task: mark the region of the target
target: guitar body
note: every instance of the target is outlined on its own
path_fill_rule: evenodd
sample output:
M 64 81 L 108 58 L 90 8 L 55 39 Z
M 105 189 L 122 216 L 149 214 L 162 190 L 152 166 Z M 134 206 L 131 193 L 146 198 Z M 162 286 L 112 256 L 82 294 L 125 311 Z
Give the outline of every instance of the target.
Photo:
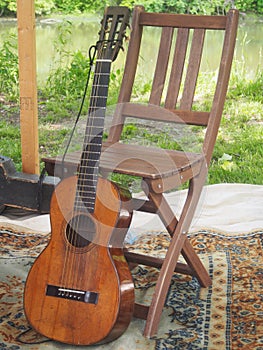
M 121 193 L 116 185 L 107 180 L 98 178 L 97 191 L 94 213 L 90 214 L 85 209 L 77 212 L 73 210 L 78 178 L 74 176 L 63 180 L 56 188 L 52 196 L 50 213 L 52 230 L 49 244 L 36 260 L 30 271 L 26 282 L 24 298 L 24 306 L 27 319 L 35 330 L 48 338 L 65 343 L 77 345 L 87 345 L 107 342 L 113 340 L 122 334 L 128 326 L 133 314 L 134 296 L 134 289 L 131 275 L 122 250 L 123 241 L 131 220 L 131 213 L 125 208 L 125 204 L 130 199 Z

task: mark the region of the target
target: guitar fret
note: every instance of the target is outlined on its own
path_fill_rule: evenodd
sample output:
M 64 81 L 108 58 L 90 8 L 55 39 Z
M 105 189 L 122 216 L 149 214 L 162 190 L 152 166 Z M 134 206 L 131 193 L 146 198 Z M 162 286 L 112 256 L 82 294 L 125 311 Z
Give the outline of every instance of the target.
M 103 107 L 93 106 L 92 105 L 88 108 L 91 109 L 102 110 L 106 110 L 106 107 L 102 106 Z M 96 120 L 97 118 L 99 119 L 102 118 L 100 119 L 104 119 L 104 117 L 98 117 L 100 116 L 97 117 L 96 115 Z
M 110 62 L 111 64 L 112 60 L 110 59 L 101 59 L 99 58 L 95 61 L 100 62 Z
M 94 95 L 91 97 L 103 99 L 107 99 L 107 97 L 105 96 Z
M 92 105 L 92 103 L 89 108 L 90 109 L 95 109 L 95 111 L 104 110 L 107 108 L 103 106 L 100 107 L 96 105 Z M 104 119 L 104 116 L 95 115 L 97 120 L 97 118 L 100 119 Z M 94 115 L 92 114 L 88 116 L 94 117 Z
M 75 201 L 75 205 L 79 205 L 79 206 L 83 204 L 84 201 L 85 205 L 94 204 L 95 200 L 96 200 L 96 196 L 94 195 L 93 197 L 89 196 L 90 197 L 86 196 L 87 197 L 82 196 Z
M 89 142 L 86 136 L 85 145 L 86 143 L 84 150 L 84 151 L 88 148 L 86 147 L 90 147 L 89 150 L 92 150 L 91 146 L 92 148 L 93 146 L 93 150 L 95 146 L 101 146 L 102 139 L 102 135 L 98 134 L 94 134 L 96 135 L 91 135 L 88 137 L 92 139 Z
M 98 151 L 88 151 L 84 150 L 83 153 L 86 154 L 93 154 L 98 155 L 102 152 Z
M 106 107 L 91 106 L 89 107 L 90 111 L 91 112 L 95 111 L 93 112 L 95 112 L 99 110 L 106 110 Z M 91 113 L 89 115 L 90 119 L 94 118 L 94 119 L 98 120 L 102 120 L 100 119 L 104 120 L 104 116 L 100 117 L 101 116 L 94 115 Z
M 87 165 L 83 165 L 82 168 L 85 169 L 99 169 L 99 166 L 97 166 L 93 165 L 93 166 L 88 163 Z
M 107 88 L 108 90 L 108 85 L 98 84 L 93 84 L 93 87 L 98 87 Z
M 83 201 L 82 199 L 86 199 L 85 203 L 93 203 L 96 198 L 95 192 L 89 192 L 92 194 L 89 196 L 79 195 L 78 200 L 77 198 L 76 203 L 80 204 L 84 202 Z
M 81 199 L 83 199 L 85 203 L 85 204 L 89 204 L 93 203 L 96 197 L 96 196 L 91 197 L 91 195 L 87 196 L 81 195 Z M 92 193 L 90 192 L 90 194 L 94 194 Z
M 94 194 L 94 192 L 92 193 L 93 197 L 89 196 L 84 196 L 84 195 L 79 198 L 76 203 L 80 204 L 83 203 L 83 199 L 85 199 L 85 204 L 89 204 L 94 203 L 94 202 L 96 198 L 96 196 Z
M 100 130 L 100 128 L 96 125 L 95 125 L 91 124 L 93 125 L 88 125 L 89 128 L 96 128 Z M 100 118 L 103 120 L 104 120 L 104 118 Z M 96 117 L 96 119 L 97 119 L 97 118 Z
M 87 139 L 86 141 L 86 145 L 83 151 L 84 152 L 94 152 L 92 151 L 96 152 L 99 147 L 99 150 L 102 144 L 102 142 L 96 142 L 96 143 L 88 141 Z M 91 136 L 94 141 L 95 137 L 97 137 L 97 135 L 92 135 L 94 136 Z

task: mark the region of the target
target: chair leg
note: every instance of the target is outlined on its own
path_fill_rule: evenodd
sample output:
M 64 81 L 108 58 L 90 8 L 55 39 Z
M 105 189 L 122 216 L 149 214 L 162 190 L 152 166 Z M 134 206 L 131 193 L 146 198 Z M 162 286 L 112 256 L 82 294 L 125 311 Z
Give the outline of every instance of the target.
M 168 204 L 162 194 L 157 194 L 150 192 L 147 194 L 149 198 L 158 208 L 158 213 L 165 226 L 172 237 L 163 265 L 162 265 L 149 310 L 144 333 L 145 337 L 151 337 L 156 334 L 164 305 L 174 271 L 180 255 L 182 253 L 190 267 L 193 269 L 195 275 L 202 286 L 207 286 L 211 284 L 211 280 L 207 272 L 197 254 L 191 246 L 188 240 L 187 235 L 202 189 L 206 176 L 206 165 L 204 164 L 198 176 L 190 181 L 188 193 L 179 221 L 174 216 L 171 221 L 171 210 Z
M 207 271 L 199 258 L 191 244 L 187 238 L 182 249 L 182 254 L 187 263 L 187 264 L 191 269 L 193 272 L 193 274 L 197 279 L 200 285 L 200 286 L 205 288 L 211 285 L 212 281 Z
M 148 314 L 144 331 L 144 336 L 149 338 L 156 334 L 164 305 L 174 271 L 176 265 L 185 240 L 187 238 L 186 235 L 175 233 L 170 244 L 163 264 L 161 268 L 160 272 Z

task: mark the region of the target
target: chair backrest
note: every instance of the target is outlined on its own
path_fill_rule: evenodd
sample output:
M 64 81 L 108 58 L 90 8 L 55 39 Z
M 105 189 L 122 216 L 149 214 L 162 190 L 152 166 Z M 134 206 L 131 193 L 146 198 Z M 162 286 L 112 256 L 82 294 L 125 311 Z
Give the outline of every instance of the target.
M 233 9 L 225 16 L 183 15 L 145 12 L 143 6 L 136 6 L 133 14 L 132 29 L 118 102 L 121 108 L 117 108 L 109 134 L 108 141 L 113 142 L 119 142 L 126 116 L 169 122 L 182 123 L 206 127 L 203 150 L 208 164 L 210 162 L 223 110 L 229 80 L 235 45 L 238 21 L 238 11 Z M 214 85 L 214 92 L 211 96 L 211 108 L 200 111 L 194 103 L 198 98 L 196 89 L 202 60 L 209 61 L 209 56 L 204 57 L 205 40 L 209 32 L 220 31 L 222 39 L 222 49 L 208 50 L 211 55 L 218 58 L 218 65 L 216 81 Z M 136 73 L 139 59 L 141 55 L 150 66 L 155 65 L 148 101 L 146 101 L 146 105 L 138 105 L 133 98 L 133 91 L 136 78 Z M 144 27 L 159 27 L 161 32 L 156 62 L 152 62 L 152 57 L 145 57 L 143 43 Z M 170 113 L 160 113 L 160 108 L 156 109 L 152 106 L 161 106 Z

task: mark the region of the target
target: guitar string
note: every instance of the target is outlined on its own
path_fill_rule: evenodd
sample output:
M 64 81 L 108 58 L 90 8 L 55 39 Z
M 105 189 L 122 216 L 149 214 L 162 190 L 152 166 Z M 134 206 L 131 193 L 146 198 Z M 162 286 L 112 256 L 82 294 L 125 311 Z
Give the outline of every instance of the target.
M 86 128 L 85 134 L 85 138 L 83 150 L 82 159 L 77 187 L 76 202 L 76 206 L 77 212 L 81 212 L 78 217 L 77 215 L 76 230 L 74 246 L 78 247 L 78 239 L 81 243 L 82 237 L 82 232 L 79 232 L 81 228 L 80 216 L 83 211 L 88 210 L 88 208 L 85 208 L 85 202 L 83 196 L 85 189 L 85 180 L 88 175 L 88 178 L 91 174 L 92 169 L 86 169 L 86 164 L 88 160 L 91 155 L 92 150 L 92 146 L 91 142 L 93 137 L 92 128 L 94 124 L 94 113 L 97 103 L 97 95 L 96 88 L 99 77 L 98 74 L 98 70 L 100 73 L 100 68 L 98 62 L 96 62 L 91 98 L 91 103 L 89 109 L 88 122 Z M 74 265 L 76 268 L 76 273 L 72 272 L 75 278 L 74 285 L 77 285 L 81 269 L 80 265 L 81 261 L 81 253 L 76 256 L 74 254 Z M 100 51 L 97 56 L 100 57 Z M 88 215 L 92 215 L 89 212 Z M 86 213 L 83 214 L 86 215 Z
M 89 161 L 83 164 L 82 171 L 84 175 L 80 190 L 80 195 L 79 199 L 82 207 L 88 210 L 91 209 L 92 213 L 89 214 L 91 221 L 97 221 L 94 215 L 96 199 L 96 189 L 98 181 L 99 173 L 98 163 L 99 159 L 99 155 L 93 153 L 100 153 L 102 142 L 102 137 L 105 113 L 107 93 L 105 97 L 102 89 L 102 78 L 105 82 L 105 74 L 109 74 L 107 67 L 106 67 L 103 59 L 97 58 L 96 73 L 93 88 L 93 104 L 91 107 L 91 121 L 88 126 L 87 133 L 89 139 L 87 143 L 88 147 L 84 152 L 86 152 L 84 158 Z M 96 234 L 96 227 L 91 225 L 92 226 L 86 229 L 90 232 L 87 233 L 92 235 L 86 238 L 93 243 L 98 244 Z M 76 284 L 81 273 L 81 269 L 77 267 L 76 280 Z M 105 98 L 105 101 L 99 102 L 100 98 Z M 104 109 L 101 114 L 100 108 Z M 79 260 L 82 257 L 78 254 Z M 88 187 L 86 182 L 88 178 Z M 97 57 L 101 57 L 100 53 Z M 107 81 L 108 77 L 106 77 Z
M 80 221 L 81 216 L 76 213 L 81 207 L 85 207 L 82 202 L 83 202 L 83 198 L 81 196 L 85 190 L 85 181 L 87 173 L 87 164 L 84 164 L 85 175 L 81 180 L 77 182 L 76 199 L 74 204 L 73 217 L 74 222 L 74 226 L 69 229 L 68 237 L 69 241 L 73 243 L 72 245 L 78 247 L 78 233 L 79 229 L 82 224 Z M 101 64 L 96 64 L 96 70 L 94 78 L 94 82 L 92 90 L 93 96 L 92 103 L 90 109 L 92 112 L 91 125 L 90 122 L 87 126 L 86 134 L 91 135 L 91 130 L 97 130 L 95 125 L 94 129 L 94 124 L 96 111 L 96 107 L 97 103 L 95 103 L 96 99 L 99 98 L 99 92 L 100 86 L 98 83 L 100 80 L 102 62 L 98 62 Z M 74 268 L 74 266 L 80 265 L 80 257 L 76 262 L 76 254 L 73 254 L 73 260 L 70 262 L 71 267 L 69 268 L 70 274 L 66 277 L 70 281 L 74 280 L 72 276 L 75 276 L 75 285 L 77 285 L 78 278 L 78 274 Z M 92 149 L 91 144 L 88 143 L 86 148 L 82 151 L 88 154 L 92 153 Z M 98 170 L 94 169 L 97 173 L 96 172 L 95 183 L 98 179 Z M 72 255 L 72 254 L 69 254 L 69 246 L 67 249 L 66 256 Z M 102 143 L 102 135 L 100 135 L 101 141 Z M 95 204 L 92 200 L 93 208 Z M 82 270 L 79 267 L 77 270 L 78 271 Z M 110 75 L 110 68 L 108 73 Z M 65 263 L 68 259 L 65 259 Z M 101 50 L 103 47 L 101 45 Z M 79 256 L 82 254 L 77 254 Z M 100 57 L 100 54 L 97 56 Z M 107 99 L 107 96 L 104 97 Z M 99 72 L 98 74 L 97 69 Z
M 74 231 L 76 231 L 78 231 L 79 223 L 76 223 L 76 230 L 75 229 L 75 227 L 70 227 L 69 231 L 68 236 L 69 241 L 72 241 L 72 235 L 74 235 Z M 105 27 L 100 29 L 104 31 L 103 35 L 104 35 L 105 38 L 105 29 L 103 29 L 107 26 L 103 26 Z M 68 247 L 66 254 L 67 255 L 69 255 L 69 249 Z M 77 201 L 81 199 L 79 197 L 77 191 L 77 197 L 78 195 Z M 78 181 L 77 186 L 81 187 L 81 183 L 80 185 Z M 75 239 L 77 239 L 77 235 L 75 233 Z M 80 215 L 78 218 L 78 222 L 80 219 Z M 98 41 L 96 47 L 97 48 L 98 46 Z M 65 259 L 66 262 L 69 259 Z M 96 92 L 95 96 L 98 95 Z M 103 45 L 100 47 L 103 48 Z M 95 57 L 95 52 L 94 55 L 93 57 Z M 120 42 L 121 44 L 121 40 L 119 40 Z M 73 245 L 74 247 L 74 243 L 73 241 Z M 85 149 L 84 152 L 86 151 Z M 74 205 L 75 207 L 75 202 Z M 107 24 L 109 24 L 108 22 Z M 74 218 L 74 216 L 72 217 Z M 76 219 L 72 219 L 74 220 Z M 76 243 L 75 245 L 77 245 Z M 118 39 L 117 40 L 118 42 Z M 116 45 L 116 42 L 115 43 Z M 75 212 L 75 209 L 74 210 Z M 63 274 L 64 276 L 64 273 Z
M 80 171 L 78 185 L 76 203 L 76 210 L 81 213 L 76 215 L 76 226 L 73 231 L 75 235 L 74 237 L 75 241 L 73 244 L 77 248 L 81 242 L 86 237 L 82 237 L 83 231 L 81 226 L 83 226 L 83 222 L 81 222 L 81 218 L 86 217 L 86 213 L 82 216 L 82 212 L 87 210 L 90 217 L 88 220 L 89 225 L 89 220 L 93 220 L 92 215 L 94 211 L 95 201 L 95 197 L 93 197 L 96 192 L 96 186 L 98 174 L 98 170 L 92 166 L 97 166 L 93 160 L 93 151 L 97 147 L 96 143 L 99 137 L 96 133 L 98 125 L 96 124 L 98 105 L 99 94 L 102 68 L 102 63 L 98 59 L 96 63 L 96 68 L 92 90 L 92 96 L 90 108 L 89 119 L 86 130 L 86 138 L 83 150 L 83 157 Z M 74 285 L 77 287 L 80 273 L 82 269 L 80 265 L 82 261 L 81 254 L 78 254 L 73 256 L 72 266 L 75 266 L 72 271 L 72 281 L 74 276 Z M 88 180 L 90 193 L 88 203 L 86 198 L 87 190 L 87 182 Z M 88 244 L 93 244 L 92 239 L 94 239 L 91 234 L 91 237 L 87 236 Z M 91 229 L 87 227 L 88 236 L 91 230 Z M 83 241 L 83 245 L 85 246 L 85 241 Z M 100 57 L 100 52 L 97 56 Z
M 68 244 L 66 245 L 66 249 L 63 270 L 60 285 L 66 288 L 72 279 L 72 276 L 74 276 L 74 262 L 72 258 L 72 256 L 76 255 L 71 253 L 74 249 L 74 244 L 76 244 L 76 238 L 75 229 L 77 232 L 77 226 L 79 226 L 79 223 L 77 223 L 75 217 L 76 219 L 77 210 L 76 206 L 78 202 L 78 177 L 76 183 L 75 200 L 74 198 L 73 208 L 71 216 L 72 217 L 71 222 L 71 226 L 69 222 L 66 223 L 68 230 L 68 232 L 66 232 Z M 90 56 L 90 60 L 91 68 L 92 70 L 92 64 L 94 67 L 94 61 L 98 43 L 97 43 L 95 47 L 95 51 L 91 61 L 91 52 L 89 52 Z M 90 101 L 93 101 L 92 96 L 90 96 Z M 85 138 L 86 136 L 86 130 L 85 132 Z M 84 142 L 85 144 L 85 140 L 84 138 Z M 76 228 L 73 227 L 76 226 Z
M 66 146 L 62 159 L 62 168 L 64 171 L 64 161 L 74 134 L 75 130 L 81 114 L 86 96 L 87 91 L 91 73 L 92 72 L 92 68 L 94 65 L 94 61 L 96 56 L 97 50 L 97 42 L 96 45 L 92 45 L 89 49 L 88 53 L 89 55 L 89 62 L 90 66 L 89 70 L 86 84 L 80 108 L 74 125 L 70 135 L 69 140 Z M 67 263 L 69 261 L 69 257 L 71 253 L 72 248 L 70 244 L 70 240 L 72 239 L 73 232 L 72 234 L 72 227 L 68 228 L 69 232 L 65 232 L 66 234 L 66 240 L 68 240 L 68 242 L 66 246 L 66 249 L 64 263 L 60 280 L 60 286 L 64 287 L 65 289 L 67 286 L 67 270 L 68 266 Z M 66 227 L 68 227 L 69 223 L 67 221 L 66 223 Z
M 77 204 L 81 207 L 80 210 L 85 210 L 85 202 L 83 197 L 83 193 L 85 190 L 85 180 L 87 176 L 90 182 L 91 173 L 92 169 L 87 169 L 84 162 L 91 157 L 92 147 L 91 143 L 94 135 L 93 135 L 92 131 L 94 123 L 94 116 L 95 110 L 97 103 L 97 87 L 99 78 L 98 73 L 101 69 L 100 65 L 97 61 L 96 64 L 92 89 L 91 103 L 89 111 L 89 121 L 86 128 L 85 139 L 86 137 L 85 144 L 83 150 L 83 157 L 81 166 L 80 170 L 81 172 L 80 177 L 81 175 L 81 180 L 78 184 L 79 188 L 77 190 L 78 193 Z M 79 278 L 81 268 L 78 265 L 80 265 L 81 257 L 79 257 L 78 264 L 76 264 L 77 268 L 75 276 L 75 284 L 77 284 Z M 79 231 L 79 218 L 77 225 L 77 231 Z M 90 184 L 91 188 L 93 186 L 92 181 Z M 100 57 L 100 51 L 97 56 Z M 92 215 L 89 212 L 88 215 Z M 77 234 L 76 239 L 77 241 Z

